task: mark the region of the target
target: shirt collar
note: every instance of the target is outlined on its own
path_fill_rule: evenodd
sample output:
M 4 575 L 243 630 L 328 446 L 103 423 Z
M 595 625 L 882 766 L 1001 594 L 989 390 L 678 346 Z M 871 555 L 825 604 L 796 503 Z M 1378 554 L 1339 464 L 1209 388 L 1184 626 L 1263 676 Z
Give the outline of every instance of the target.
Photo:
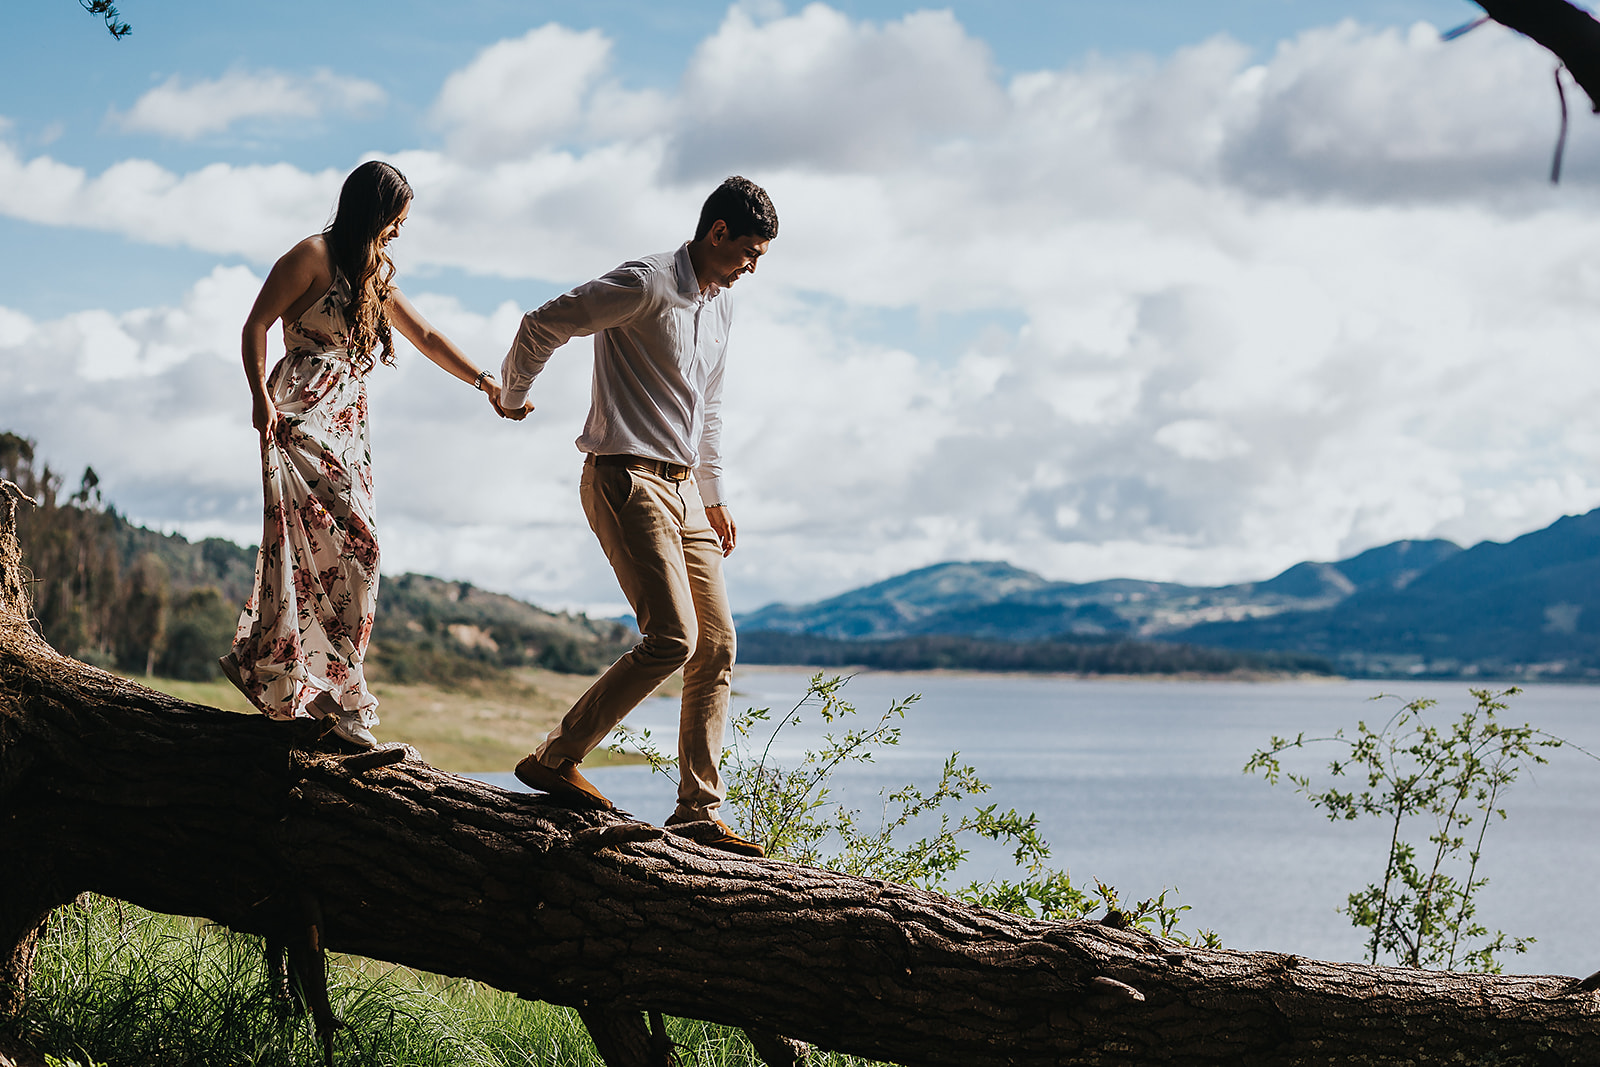
M 679 294 L 686 300 L 692 302 L 714 299 L 723 290 L 713 282 L 702 294 L 689 251 L 690 242 L 686 241 L 678 250 L 674 258 L 675 272 Z

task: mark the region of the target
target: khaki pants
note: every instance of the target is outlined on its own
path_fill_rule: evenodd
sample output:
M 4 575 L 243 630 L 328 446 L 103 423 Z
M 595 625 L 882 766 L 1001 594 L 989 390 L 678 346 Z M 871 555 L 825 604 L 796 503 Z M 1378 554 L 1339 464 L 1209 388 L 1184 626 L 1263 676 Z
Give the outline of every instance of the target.
M 681 666 L 684 674 L 679 735 L 680 784 L 675 818 L 679 821 L 710 818 L 727 794 L 718 770 L 729 705 L 736 636 L 722 576 L 722 550 L 692 478 L 678 483 L 641 468 L 595 464 L 592 455 L 585 463 L 579 492 L 585 512 L 637 618 L 642 640 L 598 678 L 535 752 L 540 761 L 553 768 L 566 758 L 580 763 L 638 703 Z

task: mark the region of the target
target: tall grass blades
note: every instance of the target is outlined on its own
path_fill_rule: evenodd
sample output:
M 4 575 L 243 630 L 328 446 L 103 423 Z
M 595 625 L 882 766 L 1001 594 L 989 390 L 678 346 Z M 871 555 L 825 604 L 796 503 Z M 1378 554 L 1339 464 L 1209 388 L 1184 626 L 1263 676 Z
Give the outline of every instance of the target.
M 53 914 L 36 956 L 34 983 L 23 1012 L 0 1023 L 0 1038 L 35 1049 L 51 1067 L 317 1067 L 323 1058 L 308 1017 L 283 1014 L 271 995 L 262 940 L 198 920 L 154 914 L 113 900 L 88 895 Z M 568 1009 L 525 1000 L 474 982 L 444 978 L 359 958 L 329 958 L 329 992 L 335 1013 L 350 1026 L 335 1036 L 335 1063 L 341 1067 L 604 1067 L 581 1021 Z M 668 1020 L 682 1067 L 763 1067 L 742 1032 L 694 1020 Z M 867 1061 L 836 1054 L 812 1054 L 812 1067 L 867 1067 Z
M 307 1017 L 282 1014 L 270 994 L 262 940 L 199 921 L 153 914 L 108 899 L 88 897 L 54 913 L 36 960 L 34 985 L 24 1012 L 3 1024 L 7 1035 L 66 1063 L 92 1067 L 275 1067 L 320 1063 L 321 1054 Z M 370 962 L 333 958 L 328 980 L 335 1013 L 350 1026 L 336 1037 L 336 1062 L 351 1067 L 500 1067 L 505 1064 L 579 1065 L 594 1062 L 581 1024 L 564 1011 L 530 1004 L 472 983 L 448 981 Z

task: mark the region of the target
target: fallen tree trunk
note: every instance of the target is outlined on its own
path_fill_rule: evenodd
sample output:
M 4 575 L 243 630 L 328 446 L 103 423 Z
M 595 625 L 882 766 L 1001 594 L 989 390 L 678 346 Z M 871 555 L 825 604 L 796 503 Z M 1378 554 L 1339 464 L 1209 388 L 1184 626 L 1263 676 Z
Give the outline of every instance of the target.
M 506 792 L 383 752 L 348 757 L 321 747 L 312 724 L 282 724 L 184 703 L 55 654 L 27 627 L 19 610 L 9 531 L 0 531 L 0 979 L 26 980 L 33 934 L 49 910 L 88 889 L 162 912 L 206 917 L 236 929 L 283 939 L 315 916 L 325 947 L 473 980 L 579 1010 L 613 1067 L 665 1063 L 640 1014 L 657 1011 L 747 1028 L 770 1063 L 794 1062 L 795 1048 L 775 1033 L 894 1063 L 963 1065 L 1571 1064 L 1600 1062 L 1600 1013 L 1593 993 L 1566 978 L 1469 975 L 1318 962 L 1280 953 L 1200 950 L 1091 922 L 1045 923 L 968 906 L 931 893 L 787 863 L 731 857 L 611 814 L 567 810 L 545 798 Z

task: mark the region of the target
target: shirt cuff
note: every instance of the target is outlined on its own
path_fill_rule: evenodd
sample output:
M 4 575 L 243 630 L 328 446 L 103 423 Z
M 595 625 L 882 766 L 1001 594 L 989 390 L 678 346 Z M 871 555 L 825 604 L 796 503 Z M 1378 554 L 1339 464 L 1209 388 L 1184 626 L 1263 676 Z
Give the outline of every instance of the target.
M 524 406 L 528 393 L 528 388 L 513 389 L 509 388 L 503 388 L 500 395 L 500 406 L 507 410 L 514 410 Z
M 722 481 L 721 477 L 713 477 L 702 480 L 697 476 L 696 481 L 703 503 L 707 506 L 726 503 Z

